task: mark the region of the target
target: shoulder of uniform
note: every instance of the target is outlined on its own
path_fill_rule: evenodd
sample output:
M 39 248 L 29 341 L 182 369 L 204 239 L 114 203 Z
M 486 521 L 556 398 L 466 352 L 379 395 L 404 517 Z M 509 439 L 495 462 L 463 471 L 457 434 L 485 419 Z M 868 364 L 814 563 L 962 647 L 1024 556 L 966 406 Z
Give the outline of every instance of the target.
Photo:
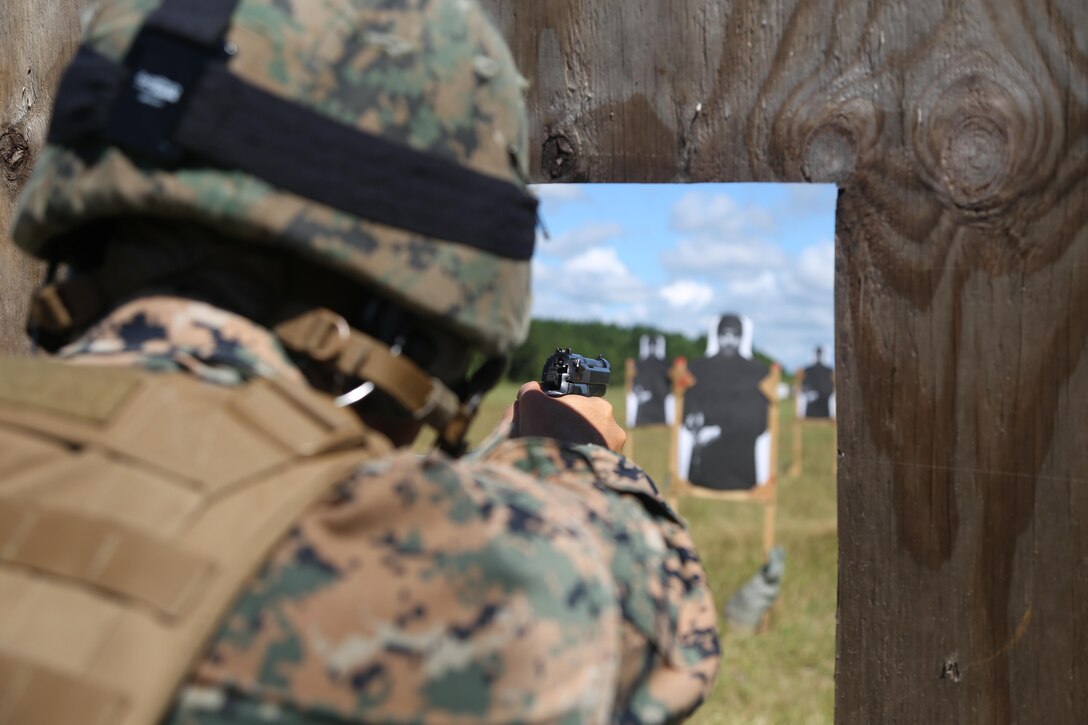
M 96 422 L 108 420 L 124 402 L 140 385 L 141 371 L 125 368 L 76 365 L 39 357 L 24 358 L 0 356 L 0 405 L 30 407 Z

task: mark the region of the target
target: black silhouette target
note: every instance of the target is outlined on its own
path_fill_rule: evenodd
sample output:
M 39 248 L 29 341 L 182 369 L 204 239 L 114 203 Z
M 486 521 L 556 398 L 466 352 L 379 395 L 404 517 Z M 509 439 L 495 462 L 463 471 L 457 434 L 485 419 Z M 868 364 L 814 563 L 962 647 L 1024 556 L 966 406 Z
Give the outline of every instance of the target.
M 751 359 L 751 322 L 738 315 L 722 315 L 714 327 L 717 337 L 708 347 L 715 353 L 690 363 L 689 368 L 696 383 L 685 392 L 683 416 L 678 435 L 679 473 L 694 486 L 717 490 L 749 490 L 765 482 L 769 478 L 770 434 L 768 430 L 769 402 L 759 387 L 770 371 L 769 367 Z
M 835 397 L 833 369 L 822 362 L 822 348 L 816 347 L 816 362 L 807 367 L 803 371 L 797 405 L 797 417 L 809 419 L 827 419 L 835 417 Z
M 665 336 L 643 335 L 640 340 L 640 354 L 636 366 L 636 371 L 627 400 L 627 423 L 629 427 L 634 427 L 665 424 L 671 423 L 672 392 L 669 374 L 669 365 L 665 352 Z

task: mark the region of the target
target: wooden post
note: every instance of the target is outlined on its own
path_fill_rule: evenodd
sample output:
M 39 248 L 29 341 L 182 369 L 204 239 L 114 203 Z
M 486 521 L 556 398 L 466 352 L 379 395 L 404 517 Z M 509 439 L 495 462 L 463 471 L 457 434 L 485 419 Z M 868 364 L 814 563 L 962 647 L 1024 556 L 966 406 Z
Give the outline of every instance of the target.
M 764 504 L 763 543 L 765 559 L 775 544 L 776 534 L 777 487 L 779 474 L 780 411 L 779 407 L 778 386 L 781 379 L 781 368 L 776 362 L 771 367 L 770 373 L 761 384 L 761 389 L 768 402 L 768 428 L 771 438 L 770 469 L 770 479 L 763 487 L 771 486 L 767 500 Z
M 795 376 L 793 388 L 794 398 L 794 412 L 792 430 L 792 453 L 790 467 L 787 475 L 796 476 L 801 475 L 802 469 L 803 439 L 801 419 L 797 412 L 797 402 L 802 392 L 802 384 L 804 377 L 804 368 L 798 370 Z
M 629 409 L 629 403 L 632 391 L 634 378 L 637 372 L 635 359 L 631 358 L 627 358 L 625 362 L 625 376 L 624 415 L 624 421 L 627 433 L 626 442 L 624 448 L 624 455 L 631 460 L 635 460 L 635 425 L 627 425 L 627 422 L 630 418 L 631 412 Z
M 91 0 L 1 0 L 0 5 L 0 352 L 27 352 L 29 344 L 23 331 L 28 297 L 41 278 L 43 267 L 15 248 L 9 239 L 9 227 L 18 197 L 44 144 L 55 84 L 78 43 L 80 16 Z
M 669 374 L 672 385 L 674 404 L 674 413 L 673 422 L 670 427 L 669 460 L 669 501 L 674 509 L 679 510 L 679 494 L 683 490 L 685 479 L 679 475 L 678 449 L 677 442 L 684 415 L 684 392 L 694 384 L 695 380 L 689 371 L 684 357 L 677 357 L 673 362 Z
M 788 471 L 788 475 L 793 476 L 797 476 L 801 474 L 802 470 L 803 440 L 802 421 L 795 416 L 793 420 L 792 429 L 792 455 L 790 467 Z
M 765 560 L 775 545 L 776 537 L 776 517 L 777 505 L 775 500 L 764 505 L 763 510 L 763 536 L 762 540 L 764 556 Z

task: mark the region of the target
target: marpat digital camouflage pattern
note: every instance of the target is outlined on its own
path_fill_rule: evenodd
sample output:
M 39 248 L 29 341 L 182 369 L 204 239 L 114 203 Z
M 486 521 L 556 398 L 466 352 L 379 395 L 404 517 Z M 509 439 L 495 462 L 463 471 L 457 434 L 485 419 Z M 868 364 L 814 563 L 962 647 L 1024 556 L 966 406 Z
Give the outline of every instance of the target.
M 236 314 L 193 300 L 163 296 L 150 296 L 123 304 L 109 314 L 84 335 L 58 351 L 57 357 L 80 364 L 126 366 L 137 366 L 160 372 L 187 372 L 214 384 L 236 385 L 260 376 L 281 378 L 298 383 L 304 382 L 303 376 L 288 358 L 279 341 L 272 332 Z
M 456 462 L 436 452 L 422 458 L 406 450 L 368 465 L 338 486 L 332 499 L 308 512 L 281 542 L 221 624 L 221 631 L 179 695 L 168 724 L 396 722 L 667 722 L 683 717 L 698 705 L 714 684 L 719 655 L 714 606 L 690 535 L 648 477 L 624 457 L 596 445 L 572 446 L 541 438 L 508 439 L 500 429 L 473 454 Z M 235 315 L 176 298 L 149 298 L 124 305 L 62 353 L 74 364 L 135 365 L 158 371 L 186 371 L 214 383 L 243 384 L 254 372 L 281 371 L 285 363 L 263 329 Z
M 254 85 L 335 120 L 524 187 L 527 135 L 522 96 L 525 86 L 502 39 L 475 2 L 468 0 L 241 0 L 227 37 L 238 51 L 228 62 L 229 71 Z M 36 166 L 13 225 L 13 236 L 20 247 L 44 258 L 54 237 L 95 219 L 135 215 L 200 222 L 236 238 L 292 249 L 356 280 L 419 313 L 441 320 L 489 354 L 505 353 L 523 339 L 528 326 L 530 264 L 361 219 L 283 191 L 249 175 L 202 165 L 189 165 L 170 171 L 137 166 L 116 147 L 106 146 L 90 165 L 69 149 L 50 144 Z M 110 0 L 100 4 L 83 42 L 111 59 L 121 62 L 145 17 L 159 5 L 158 0 Z

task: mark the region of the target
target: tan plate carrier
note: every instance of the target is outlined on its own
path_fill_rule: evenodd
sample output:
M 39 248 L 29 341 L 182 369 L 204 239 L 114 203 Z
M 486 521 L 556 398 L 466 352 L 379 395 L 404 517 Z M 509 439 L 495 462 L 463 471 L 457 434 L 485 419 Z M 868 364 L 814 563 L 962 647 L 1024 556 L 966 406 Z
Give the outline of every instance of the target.
M 301 386 L 264 380 L 233 388 L 210 385 L 184 375 L 0 357 L 0 725 L 148 725 L 162 718 L 179 685 L 247 579 L 300 514 L 357 465 L 390 450 L 384 437 L 368 434 L 352 413 L 335 408 L 329 399 Z

